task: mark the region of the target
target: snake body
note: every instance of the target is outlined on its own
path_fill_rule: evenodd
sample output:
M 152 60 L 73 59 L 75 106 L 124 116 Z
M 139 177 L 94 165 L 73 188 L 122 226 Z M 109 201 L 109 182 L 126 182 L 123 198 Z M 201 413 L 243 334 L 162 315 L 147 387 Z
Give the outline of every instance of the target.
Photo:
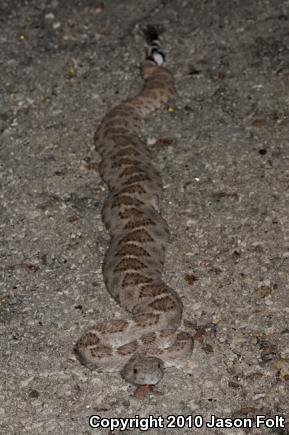
M 103 265 L 103 274 L 106 288 L 116 301 L 131 314 L 131 318 L 115 320 L 97 324 L 84 334 L 76 343 L 75 350 L 80 361 L 90 368 L 105 371 L 119 370 L 124 379 L 133 384 L 156 384 L 163 377 L 163 369 L 171 366 L 180 367 L 192 351 L 193 343 L 190 335 L 179 329 L 181 321 L 183 308 L 181 300 L 176 291 L 162 281 L 162 273 L 166 246 L 169 234 L 167 224 L 160 214 L 160 203 L 162 192 L 162 182 L 160 176 L 152 164 L 150 152 L 139 135 L 144 118 L 157 109 L 161 108 L 174 94 L 174 80 L 170 71 L 163 66 L 164 58 L 155 29 L 150 27 L 147 32 L 147 38 L 150 44 L 147 57 L 141 67 L 145 85 L 139 94 L 124 101 L 110 111 L 104 118 L 95 134 L 96 149 L 102 158 L 99 169 L 102 178 L 111 190 L 103 208 L 103 220 L 111 238 L 109 248 L 106 253 Z

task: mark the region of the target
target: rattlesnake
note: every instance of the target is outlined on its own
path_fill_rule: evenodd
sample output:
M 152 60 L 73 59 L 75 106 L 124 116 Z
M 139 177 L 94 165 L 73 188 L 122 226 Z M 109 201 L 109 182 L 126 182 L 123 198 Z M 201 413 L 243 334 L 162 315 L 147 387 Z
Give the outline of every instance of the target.
M 151 157 L 145 143 L 140 139 L 139 134 L 143 118 L 166 103 L 174 94 L 174 81 L 171 72 L 162 66 L 164 59 L 155 27 L 149 26 L 146 32 L 146 38 L 149 43 L 148 54 L 142 66 L 142 74 L 145 81 L 144 87 L 138 95 L 119 104 L 106 115 L 95 134 L 96 149 L 102 157 L 99 169 L 101 176 L 110 189 L 110 193 L 103 207 L 103 221 L 111 237 L 110 246 L 106 253 L 103 266 L 103 273 L 107 290 L 122 307 L 132 314 L 132 320 L 119 319 L 97 324 L 93 327 L 76 342 L 75 351 L 80 361 L 90 368 L 105 371 L 119 370 L 123 378 L 136 385 L 149 384 L 157 384 L 163 375 L 163 367 L 181 367 L 193 349 L 193 341 L 189 334 L 178 329 L 181 321 L 183 307 L 179 295 L 162 281 L 161 277 L 164 261 L 165 247 L 168 240 L 168 228 L 166 222 L 159 213 L 159 204 L 162 191 L 161 179 L 151 162 Z

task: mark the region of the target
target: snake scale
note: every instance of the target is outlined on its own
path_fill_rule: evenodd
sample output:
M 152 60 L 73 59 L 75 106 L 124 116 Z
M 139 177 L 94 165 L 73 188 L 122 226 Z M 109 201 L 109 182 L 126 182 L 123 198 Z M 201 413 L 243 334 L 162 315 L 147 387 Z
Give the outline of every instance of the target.
M 99 167 L 100 175 L 110 190 L 102 211 L 103 221 L 110 235 L 110 244 L 103 263 L 103 275 L 107 290 L 116 301 L 131 314 L 131 319 L 119 319 L 97 324 L 87 331 L 76 343 L 75 352 L 81 363 L 92 369 L 103 371 L 118 371 L 125 380 L 136 385 L 153 385 L 159 382 L 163 376 L 165 367 L 181 367 L 192 351 L 193 341 L 188 333 L 179 329 L 181 321 L 183 308 L 181 300 L 176 291 L 169 287 L 162 279 L 165 250 L 169 235 L 167 223 L 160 214 L 160 203 L 162 192 L 162 182 L 160 176 L 152 164 L 150 152 L 140 137 L 140 132 L 144 118 L 157 109 L 161 108 L 174 94 L 174 80 L 170 71 L 163 66 L 165 58 L 161 49 L 156 29 L 149 25 L 145 33 L 148 44 L 147 56 L 142 65 L 142 71 L 144 86 L 139 94 L 124 101 L 114 108 L 105 116 L 95 134 L 96 149 L 102 159 Z

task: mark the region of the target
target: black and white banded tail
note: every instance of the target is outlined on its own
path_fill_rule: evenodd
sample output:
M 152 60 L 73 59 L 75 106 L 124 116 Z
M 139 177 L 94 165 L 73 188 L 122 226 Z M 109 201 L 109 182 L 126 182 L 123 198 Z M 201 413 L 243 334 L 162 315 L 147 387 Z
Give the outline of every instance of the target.
M 156 29 L 153 25 L 148 25 L 144 31 L 145 38 L 148 45 L 147 48 L 147 55 L 146 59 L 152 61 L 158 65 L 162 65 L 165 61 L 165 55 L 161 47 L 157 30 Z

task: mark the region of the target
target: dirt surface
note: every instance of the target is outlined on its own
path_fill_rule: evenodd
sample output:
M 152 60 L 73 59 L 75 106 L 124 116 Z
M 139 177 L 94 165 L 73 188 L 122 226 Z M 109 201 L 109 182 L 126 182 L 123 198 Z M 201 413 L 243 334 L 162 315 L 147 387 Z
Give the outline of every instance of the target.
M 150 429 L 145 433 L 176 434 L 288 434 L 288 428 L 234 428 L 216 429 L 205 426 L 212 416 L 254 419 L 255 415 L 282 416 L 289 421 L 289 327 L 288 265 L 289 259 L 289 145 L 288 107 L 289 101 L 289 2 L 272 0 L 255 1 L 177 0 L 108 0 L 103 3 L 91 0 L 61 2 L 57 0 L 0 0 L 1 85 L 0 129 L 1 133 L 1 200 L 0 219 L 1 287 L 0 310 L 1 321 L 0 416 L 1 434 L 110 434 L 108 429 L 90 429 L 88 416 L 123 418 L 158 416 L 164 417 L 164 428 Z M 196 340 L 194 353 L 185 370 L 168 369 L 158 388 L 161 393 L 140 399 L 133 397 L 133 390 L 118 375 L 92 372 L 79 364 L 72 351 L 75 342 L 86 329 L 96 322 L 126 315 L 110 298 L 103 285 L 101 263 L 109 240 L 99 214 L 107 191 L 97 172 L 98 155 L 93 151 L 93 134 L 98 123 L 110 108 L 141 87 L 139 66 L 144 54 L 141 29 L 147 22 L 159 25 L 169 65 L 175 74 L 178 95 L 171 105 L 147 121 L 145 133 L 151 144 L 153 161 L 164 179 L 163 213 L 171 228 L 171 240 L 167 250 L 165 278 L 182 296 L 186 316 Z M 201 419 L 177 420 L 182 429 L 166 427 L 168 415 L 203 416 L 203 427 L 190 429 L 189 424 L 199 424 Z M 128 433 L 143 433 L 140 428 Z

